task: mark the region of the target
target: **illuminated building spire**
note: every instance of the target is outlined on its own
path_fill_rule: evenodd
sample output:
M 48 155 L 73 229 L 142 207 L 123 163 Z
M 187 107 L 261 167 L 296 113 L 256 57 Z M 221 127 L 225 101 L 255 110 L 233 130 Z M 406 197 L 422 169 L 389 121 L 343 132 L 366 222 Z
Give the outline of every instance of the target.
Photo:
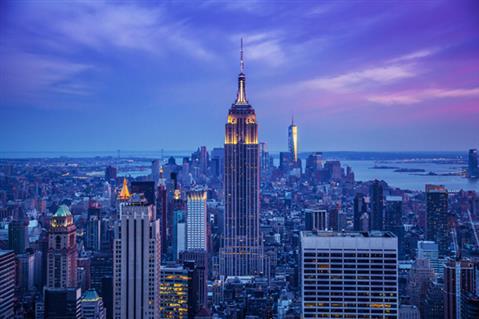
M 127 200 L 131 197 L 130 193 L 128 189 L 126 177 L 125 179 L 124 177 L 123 184 L 119 197 L 122 200 Z
M 236 100 L 234 104 L 237 105 L 249 105 L 249 104 L 246 97 L 245 86 L 244 62 L 243 51 L 243 39 L 241 38 L 240 59 L 240 73 L 238 79 L 238 90 Z

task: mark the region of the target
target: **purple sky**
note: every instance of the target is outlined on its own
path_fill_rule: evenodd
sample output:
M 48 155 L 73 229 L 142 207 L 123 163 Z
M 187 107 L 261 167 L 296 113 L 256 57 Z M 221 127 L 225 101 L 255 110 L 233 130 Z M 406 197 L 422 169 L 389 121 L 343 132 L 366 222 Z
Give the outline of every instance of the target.
M 188 150 L 204 144 L 209 147 L 222 146 L 227 112 L 235 97 L 239 67 L 239 39 L 244 36 L 248 99 L 257 111 L 261 139 L 274 151 L 287 149 L 287 129 L 293 113 L 299 128 L 299 151 L 323 150 L 382 151 L 423 150 L 463 150 L 479 146 L 479 1 L 344 1 L 332 2 L 296 1 L 275 3 L 258 1 L 228 2 L 125 2 L 115 5 L 111 2 L 91 1 L 62 5 L 57 1 L 14 2 L 2 1 L 0 7 L 0 151 L 33 151 Z

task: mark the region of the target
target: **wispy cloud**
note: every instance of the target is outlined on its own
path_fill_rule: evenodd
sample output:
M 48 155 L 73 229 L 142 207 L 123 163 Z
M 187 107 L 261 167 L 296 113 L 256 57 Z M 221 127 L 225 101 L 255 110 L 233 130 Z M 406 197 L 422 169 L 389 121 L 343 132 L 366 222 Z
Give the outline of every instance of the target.
M 374 95 L 367 98 L 368 101 L 380 104 L 389 105 L 405 105 L 417 103 L 427 100 L 431 99 L 450 98 L 456 98 L 479 97 L 479 87 L 474 88 L 443 89 L 428 89 L 416 91 L 411 91 L 392 93 L 380 95 Z
M 5 90 L 6 94 L 13 95 L 17 94 L 24 95 L 28 95 L 37 92 L 53 92 L 85 95 L 91 92 L 90 88 L 77 77 L 93 68 L 91 65 L 80 63 L 71 62 L 67 60 L 55 58 L 50 56 L 20 52 L 15 53 L 3 54 L 0 64 L 3 73 L 0 79 L 0 86 Z
M 432 55 L 438 52 L 440 48 L 430 48 L 426 49 L 423 49 L 403 55 L 396 58 L 390 60 L 389 62 L 392 63 L 402 62 L 424 58 Z
M 338 92 L 355 90 L 361 86 L 364 86 L 374 84 L 385 84 L 390 82 L 415 76 L 416 74 L 410 65 L 392 65 L 383 67 L 371 68 L 330 77 L 321 77 L 310 80 L 304 81 L 299 84 L 299 87 L 304 89 L 319 90 L 336 91 Z

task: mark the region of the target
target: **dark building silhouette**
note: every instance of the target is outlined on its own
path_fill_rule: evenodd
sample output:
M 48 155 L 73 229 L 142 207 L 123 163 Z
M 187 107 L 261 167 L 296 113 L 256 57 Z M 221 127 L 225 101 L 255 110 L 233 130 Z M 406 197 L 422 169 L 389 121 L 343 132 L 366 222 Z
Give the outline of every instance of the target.
M 362 216 L 366 213 L 367 215 L 367 205 L 364 194 L 358 193 L 357 193 L 354 198 L 354 204 L 353 202 L 354 207 L 353 210 L 353 223 L 354 231 L 364 231 L 361 220 Z
M 130 190 L 132 194 L 143 194 L 145 198 L 147 201 L 147 205 L 156 205 L 155 184 L 155 182 L 151 181 L 132 181 L 130 185 Z
M 50 319 L 78 319 L 82 318 L 81 307 L 81 288 L 45 288 L 44 293 L 44 317 Z
M 478 153 L 477 149 L 471 149 L 469 150 L 468 159 L 468 176 L 472 178 L 478 178 L 479 176 Z
M 448 223 L 448 194 L 447 190 L 444 186 L 436 185 L 426 185 L 426 240 L 434 241 L 438 244 L 439 252 L 439 256 L 446 256 L 448 253 L 448 248 L 450 243 L 450 239 Z
M 370 202 L 370 230 L 384 230 L 384 201 L 383 186 L 381 182 L 376 179 L 370 186 L 369 192 Z
M 26 250 L 29 246 L 28 230 L 28 226 L 29 222 L 27 217 L 25 216 L 23 208 L 19 204 L 11 207 L 12 211 L 13 219 L 9 224 L 8 231 L 8 243 L 9 249 L 13 250 L 17 254 L 25 254 Z
M 107 166 L 105 170 L 105 178 L 107 181 L 112 180 L 116 180 L 117 178 L 117 168 L 112 166 Z

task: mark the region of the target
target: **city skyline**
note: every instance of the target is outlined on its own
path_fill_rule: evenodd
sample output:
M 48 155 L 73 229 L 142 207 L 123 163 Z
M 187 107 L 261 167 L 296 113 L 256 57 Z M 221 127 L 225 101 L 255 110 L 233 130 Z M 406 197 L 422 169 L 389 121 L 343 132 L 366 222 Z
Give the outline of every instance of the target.
M 478 4 L 467 0 L 462 7 L 445 2 L 419 2 L 413 6 L 396 3 L 359 2 L 354 4 L 301 2 L 298 6 L 251 1 L 234 4 L 206 1 L 196 9 L 187 4 L 125 3 L 116 6 L 106 3 L 76 2 L 68 7 L 46 3 L 2 3 L 0 67 L 4 72 L 0 80 L 0 117 L 4 119 L 0 134 L 10 137 L 0 142 L 2 151 L 55 151 L 174 150 L 194 149 L 197 145 L 220 146 L 225 112 L 234 92 L 238 43 L 242 36 L 245 40 L 245 55 L 253 99 L 262 127 L 259 142 L 266 142 L 270 151 L 287 150 L 287 127 L 293 114 L 299 129 L 300 151 L 405 151 L 464 150 L 477 146 L 479 111 L 479 65 L 477 55 L 478 24 L 473 13 Z M 395 34 L 392 42 L 388 34 Z

